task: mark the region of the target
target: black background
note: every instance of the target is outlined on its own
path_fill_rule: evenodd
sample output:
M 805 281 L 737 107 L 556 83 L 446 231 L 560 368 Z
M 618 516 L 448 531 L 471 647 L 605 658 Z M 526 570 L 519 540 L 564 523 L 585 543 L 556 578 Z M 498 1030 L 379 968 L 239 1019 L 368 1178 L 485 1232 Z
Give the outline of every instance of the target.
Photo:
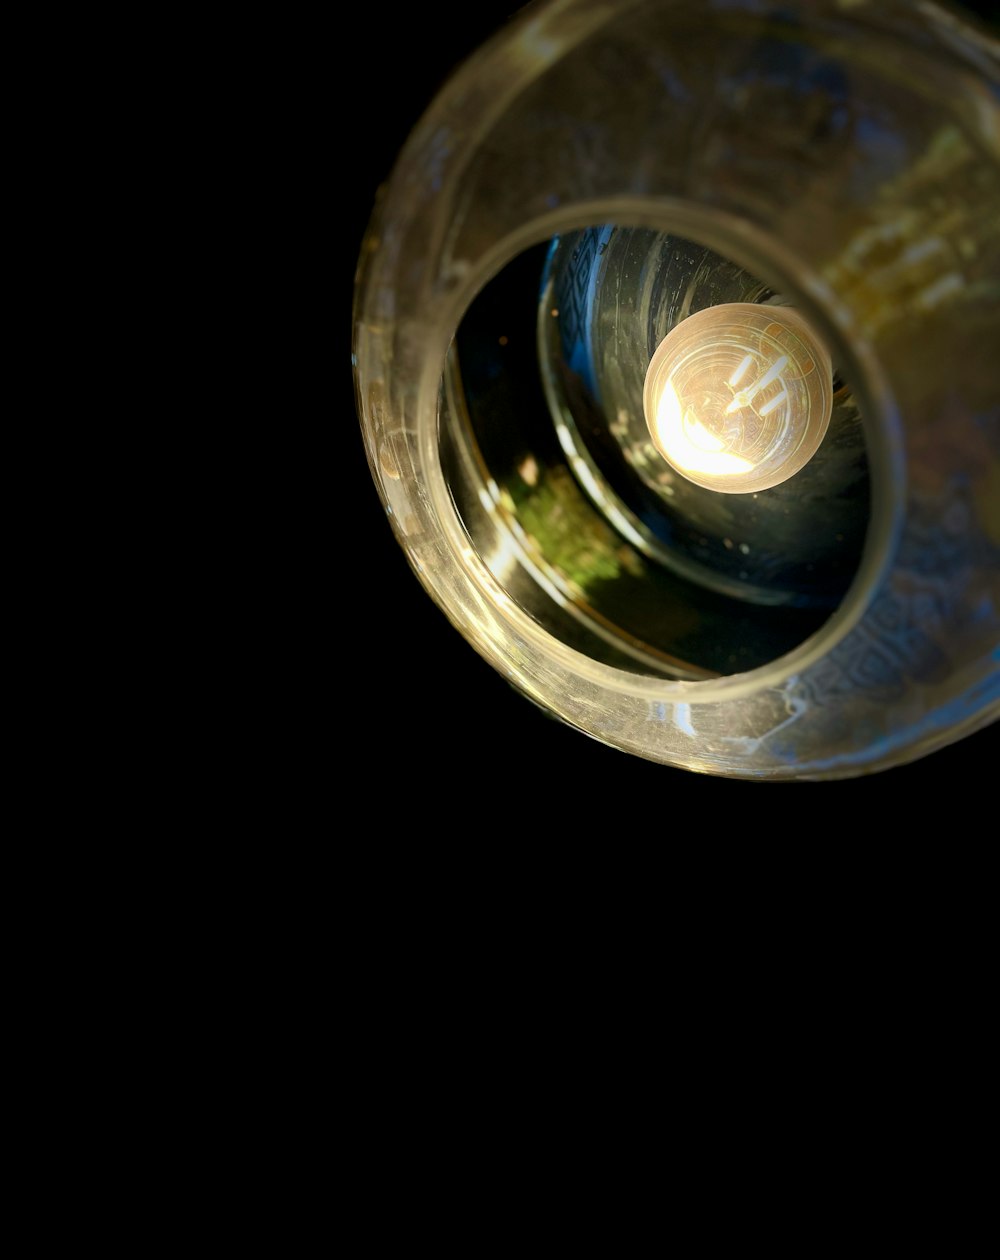
M 374 47 L 381 46 L 380 72 L 391 79 L 393 107 L 352 132 L 351 177 L 345 196 L 348 227 L 339 237 L 348 247 L 337 331 L 343 348 L 337 380 L 344 403 L 342 450 L 348 465 L 338 472 L 338 518 L 350 509 L 352 545 L 339 553 L 336 569 L 340 631 L 349 647 L 338 665 L 355 693 L 335 720 L 336 729 L 381 770 L 389 807 L 410 793 L 448 830 L 447 802 L 454 802 L 454 823 L 460 827 L 465 791 L 475 793 L 485 814 L 501 827 L 523 808 L 522 790 L 565 802 L 565 822 L 570 834 L 588 831 L 599 803 L 642 801 L 631 826 L 659 833 L 669 829 L 667 815 L 657 804 L 764 806 L 768 810 L 805 792 L 820 793 L 830 807 L 883 802 L 896 806 L 918 797 L 933 800 L 945 792 L 966 798 L 988 789 L 989 750 L 996 748 L 996 726 L 918 762 L 863 779 L 806 785 L 764 785 L 697 775 L 646 762 L 602 745 L 548 717 L 512 689 L 475 653 L 423 591 L 394 539 L 371 480 L 355 416 L 353 381 L 348 375 L 349 324 L 354 267 L 378 185 L 387 178 L 400 146 L 450 70 L 503 23 L 516 6 L 487 3 L 468 7 L 458 30 L 453 22 L 428 23 L 426 9 L 396 10 L 391 23 L 391 47 L 376 12 L 356 18 Z

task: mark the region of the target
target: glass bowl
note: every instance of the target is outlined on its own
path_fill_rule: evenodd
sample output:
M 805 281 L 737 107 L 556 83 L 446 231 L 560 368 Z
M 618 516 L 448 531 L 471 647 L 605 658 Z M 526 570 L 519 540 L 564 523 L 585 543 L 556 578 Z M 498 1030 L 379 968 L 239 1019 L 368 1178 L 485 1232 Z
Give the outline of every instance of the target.
M 951 11 L 930 3 L 811 0 L 553 0 L 528 7 L 451 78 L 412 135 L 380 200 L 359 265 L 353 351 L 359 409 L 373 475 L 396 534 L 422 584 L 476 649 L 527 696 L 574 727 L 630 753 L 693 770 L 749 778 L 832 778 L 874 771 L 921 756 L 992 721 L 1000 710 L 1000 121 L 997 43 Z M 833 416 L 818 455 L 788 482 L 757 495 L 723 494 L 668 478 L 646 450 L 634 399 L 659 338 L 680 319 L 722 300 L 795 306 L 827 346 L 834 369 Z

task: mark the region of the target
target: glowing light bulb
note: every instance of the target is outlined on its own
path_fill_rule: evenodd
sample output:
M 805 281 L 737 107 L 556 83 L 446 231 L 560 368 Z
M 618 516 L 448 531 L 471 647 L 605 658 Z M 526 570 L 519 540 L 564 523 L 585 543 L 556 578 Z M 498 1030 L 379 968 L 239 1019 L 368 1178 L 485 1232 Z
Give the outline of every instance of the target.
M 831 362 L 828 352 L 802 316 L 790 308 L 746 303 L 714 305 L 686 318 L 657 347 L 646 374 L 643 399 L 646 420 L 655 448 L 677 472 L 699 485 L 725 493 L 753 493 L 781 483 L 799 471 L 818 449 L 830 421 L 833 391 Z

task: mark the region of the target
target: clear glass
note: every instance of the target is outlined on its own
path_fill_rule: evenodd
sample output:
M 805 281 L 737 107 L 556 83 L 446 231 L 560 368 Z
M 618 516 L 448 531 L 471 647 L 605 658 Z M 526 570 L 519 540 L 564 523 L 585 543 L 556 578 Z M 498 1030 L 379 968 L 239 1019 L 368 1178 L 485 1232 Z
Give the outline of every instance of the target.
M 706 772 L 747 777 L 834 777 L 868 772 L 919 756 L 993 720 L 1000 709 L 1000 426 L 996 350 L 1000 343 L 1000 117 L 997 44 L 945 9 L 921 1 L 762 3 L 754 0 L 554 0 L 525 11 L 453 77 L 409 140 L 383 198 L 363 256 L 356 298 L 355 355 L 359 406 L 374 477 L 398 536 L 422 582 L 466 637 L 511 682 L 561 718 L 600 739 L 645 757 Z M 804 314 L 852 385 L 863 415 L 871 501 L 860 564 L 837 610 L 803 644 L 755 668 L 718 678 L 602 648 L 573 591 L 556 587 L 530 562 L 502 500 L 473 461 L 447 463 L 461 397 L 448 350 L 464 313 L 487 282 L 527 247 L 601 223 L 617 223 L 698 242 L 758 276 Z
M 870 515 L 871 481 L 860 402 L 839 373 L 827 435 L 814 457 L 791 479 L 764 493 L 728 495 L 707 490 L 673 471 L 653 447 L 642 401 L 649 363 L 662 341 L 693 314 L 727 303 L 784 304 L 788 300 L 759 278 L 712 250 L 672 234 L 605 224 L 600 229 L 563 235 L 550 250 L 539 308 L 539 369 L 561 448 L 584 491 L 641 556 L 687 580 L 689 585 L 741 603 L 756 624 L 750 627 L 735 605 L 718 609 L 739 645 L 723 644 L 703 662 L 724 674 L 754 668 L 792 650 L 820 628 L 825 618 L 841 603 L 860 566 Z M 720 637 L 704 619 L 692 628 L 697 647 L 716 644 Z

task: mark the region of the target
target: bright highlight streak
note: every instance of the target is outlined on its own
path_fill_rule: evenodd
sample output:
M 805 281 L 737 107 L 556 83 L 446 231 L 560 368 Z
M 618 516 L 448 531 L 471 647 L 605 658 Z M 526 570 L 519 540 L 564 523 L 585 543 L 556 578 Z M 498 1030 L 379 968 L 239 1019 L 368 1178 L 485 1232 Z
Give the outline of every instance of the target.
M 770 368 L 765 375 L 749 388 L 738 393 L 726 409 L 725 414 L 729 415 L 749 405 L 760 390 L 773 382 L 788 363 L 788 355 L 780 357 Z M 752 356 L 747 356 L 730 379 L 729 384 L 734 385 L 742 375 L 746 364 Z
M 759 414 L 762 418 L 767 415 L 788 398 L 788 390 L 783 390 L 760 409 Z
M 725 445 L 723 440 L 709 432 L 690 412 L 684 418 L 683 426 L 688 440 L 696 446 L 699 450 L 709 452 L 717 452 L 723 450 Z
M 776 361 L 768 371 L 757 383 L 750 392 L 751 399 L 760 389 L 772 383 L 780 374 L 784 369 L 788 363 L 788 355 L 783 355 Z
M 731 387 L 735 388 L 738 384 L 753 361 L 753 355 L 747 354 L 729 379 L 728 383 Z
M 667 382 L 657 410 L 654 436 L 657 445 L 671 463 L 682 472 L 718 477 L 735 476 L 749 471 L 754 467 L 750 461 L 722 450 L 724 443 L 712 435 L 698 422 L 685 424 L 680 401 L 673 386 Z M 712 444 L 716 449 L 707 449 L 698 443 Z

